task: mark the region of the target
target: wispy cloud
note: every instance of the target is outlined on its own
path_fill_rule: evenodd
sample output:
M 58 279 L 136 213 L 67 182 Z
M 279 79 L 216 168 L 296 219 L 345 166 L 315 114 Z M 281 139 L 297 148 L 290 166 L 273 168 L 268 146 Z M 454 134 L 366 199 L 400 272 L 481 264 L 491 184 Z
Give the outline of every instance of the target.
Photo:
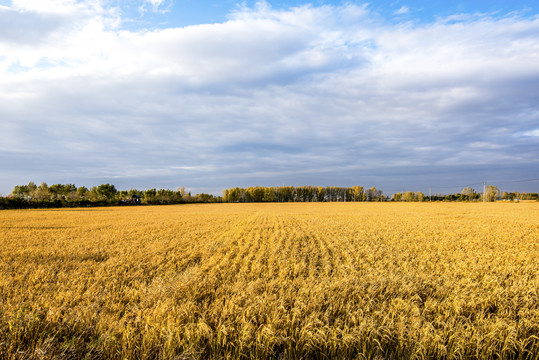
M 539 137 L 539 129 L 536 129 L 527 131 L 520 133 L 524 136 L 531 137 Z
M 410 11 L 408 7 L 407 6 L 403 6 L 401 7 L 397 10 L 395 12 L 396 15 L 404 15 L 409 13 Z
M 146 13 L 144 12 L 151 11 L 160 13 L 164 13 L 169 11 L 172 4 L 172 0 L 141 0 L 143 1 L 141 5 L 139 7 L 139 11 L 142 13 Z
M 447 181 L 459 181 L 480 164 L 483 172 L 497 172 L 506 163 L 528 169 L 539 160 L 536 128 L 539 121 L 539 102 L 536 97 L 539 81 L 539 18 L 482 16 L 420 25 L 387 23 L 366 6 L 304 6 L 279 11 L 262 2 L 254 8 L 238 8 L 226 22 L 186 27 L 132 31 L 121 29 L 118 9 L 99 6 L 100 2 L 66 0 L 53 10 L 52 1 L 20 1 L 0 10 L 0 128 L 6 141 L 0 142 L 0 166 L 11 170 L 0 177 L 2 188 L 29 180 L 93 183 L 114 177 L 119 186 L 185 186 L 220 189 L 232 185 L 299 183 L 345 185 L 367 181 L 383 188 L 391 171 L 410 183 L 423 181 L 424 175 L 414 178 L 413 173 L 429 173 Z M 167 4 L 155 0 L 145 5 L 160 9 Z M 442 169 L 453 169 L 453 179 Z

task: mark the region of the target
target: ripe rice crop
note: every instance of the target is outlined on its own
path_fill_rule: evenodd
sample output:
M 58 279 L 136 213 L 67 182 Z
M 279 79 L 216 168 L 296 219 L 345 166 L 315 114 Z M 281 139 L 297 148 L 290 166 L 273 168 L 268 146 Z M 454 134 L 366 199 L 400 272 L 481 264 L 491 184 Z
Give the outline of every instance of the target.
M 88 358 L 95 359 L 285 358 L 396 359 L 404 358 L 539 359 L 539 203 L 289 203 L 281 204 L 220 204 L 11 211 L 0 211 L 0 359 Z

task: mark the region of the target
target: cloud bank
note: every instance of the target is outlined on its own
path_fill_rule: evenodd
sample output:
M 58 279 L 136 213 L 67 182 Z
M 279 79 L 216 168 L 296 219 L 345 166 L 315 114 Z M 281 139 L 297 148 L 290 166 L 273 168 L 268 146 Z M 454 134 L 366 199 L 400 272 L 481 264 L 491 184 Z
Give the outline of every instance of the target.
M 429 24 L 393 23 L 372 12 L 367 5 L 304 6 L 278 10 L 261 1 L 254 8 L 242 7 L 230 14 L 227 22 L 156 30 L 125 30 L 120 10 L 97 1 L 17 1 L 0 8 L 0 158 L 0 192 L 8 193 L 13 186 L 30 180 L 95 185 L 108 181 L 120 187 L 186 187 L 196 191 L 217 192 L 228 186 L 271 185 L 376 185 L 386 192 L 456 186 L 470 182 L 520 179 L 539 176 L 539 18 L 480 14 L 450 16 Z M 144 1 L 145 5 L 158 10 L 163 1 Z

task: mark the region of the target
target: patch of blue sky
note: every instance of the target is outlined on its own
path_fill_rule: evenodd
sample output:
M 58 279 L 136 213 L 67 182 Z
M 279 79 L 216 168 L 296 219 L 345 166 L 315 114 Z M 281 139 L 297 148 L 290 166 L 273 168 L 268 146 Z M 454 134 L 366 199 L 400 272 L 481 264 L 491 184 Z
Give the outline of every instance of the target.
M 367 9 L 374 13 L 379 15 L 388 21 L 397 23 L 410 21 L 418 23 L 429 23 L 439 19 L 461 14 L 484 14 L 496 17 L 501 17 L 514 14 L 521 16 L 537 16 L 539 9 L 538 1 L 518 0 L 509 1 L 495 0 L 458 1 L 396 0 L 369 2 L 354 0 L 314 0 L 310 1 L 300 0 L 268 0 L 264 2 L 274 9 L 288 9 L 294 7 L 310 5 L 315 7 L 327 5 L 334 6 L 341 6 L 351 4 L 361 6 L 367 4 Z M 113 0 L 109 3 L 121 9 L 124 20 L 123 27 L 130 30 L 134 30 L 138 28 L 153 29 L 176 27 L 183 27 L 193 25 L 219 23 L 227 21 L 231 13 L 245 7 L 253 8 L 261 1 L 253 0 L 244 1 L 232 0 L 162 0 L 159 6 L 152 5 L 150 1 L 142 0 Z M 0 0 L 0 4 L 7 1 Z
M 6 69 L 7 73 L 18 74 L 32 70 L 32 67 L 29 67 L 23 66 L 18 62 L 12 62 Z
M 18 60 L 12 63 L 6 68 L 7 72 L 14 74 L 18 74 L 37 69 L 42 70 L 52 68 L 57 66 L 61 66 L 65 67 L 69 65 L 62 61 L 52 61 L 48 59 L 42 59 L 38 62 L 30 66 L 26 66 L 22 65 Z M 1 62 L 1 57 L 0 60 Z
M 181 27 L 204 24 L 221 23 L 228 20 L 228 15 L 240 6 L 237 1 L 231 0 L 214 1 L 212 0 L 166 0 L 162 1 L 159 7 L 154 6 L 148 1 L 135 0 L 131 1 L 113 0 L 110 4 L 119 8 L 121 12 L 123 21 L 122 27 L 128 30 L 147 29 L 151 30 L 168 28 Z
M 494 16 L 505 16 L 511 13 L 517 13 L 524 16 L 532 16 L 537 14 L 539 7 L 537 1 L 508 1 L 496 0 L 458 1 L 454 2 L 450 1 L 400 0 L 382 1 L 374 2 L 369 4 L 369 9 L 378 13 L 388 19 L 392 19 L 398 21 L 404 18 L 419 22 L 431 22 L 438 19 L 460 14 L 475 14 L 479 13 Z

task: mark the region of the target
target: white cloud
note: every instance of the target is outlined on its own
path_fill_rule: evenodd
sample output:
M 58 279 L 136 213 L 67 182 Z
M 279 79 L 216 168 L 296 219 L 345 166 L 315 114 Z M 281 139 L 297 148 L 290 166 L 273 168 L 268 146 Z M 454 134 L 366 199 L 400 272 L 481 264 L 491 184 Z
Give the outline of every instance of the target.
M 395 15 L 404 15 L 409 13 L 410 11 L 408 7 L 407 6 L 403 6 L 400 8 L 396 11 L 395 10 Z
M 522 133 L 523 136 L 534 137 L 539 137 L 539 129 L 533 129 L 535 130 L 526 131 Z
M 12 8 L 15 10 L 25 11 L 29 11 L 48 14 L 52 13 L 59 14 L 69 14 L 96 4 L 96 2 L 89 1 L 85 3 L 81 3 L 75 0 L 12 0 Z
M 140 5 L 139 10 L 142 14 L 150 10 L 154 12 L 161 13 L 165 13 L 169 11 L 172 4 L 173 3 L 169 0 L 143 0 L 143 3 Z
M 320 7 L 306 6 L 279 11 L 262 2 L 254 9 L 240 8 L 223 23 L 148 31 L 121 30 L 117 9 L 103 7 L 99 2 L 61 1 L 58 8 L 51 7 L 56 1 L 15 1 L 11 7 L 0 9 L 0 19 L 11 19 L 9 27 L 0 27 L 0 129 L 9 142 L 2 145 L 0 152 L 34 154 L 36 160 L 25 162 L 4 156 L 0 166 L 15 168 L 20 172 L 62 173 L 83 178 L 98 173 L 104 176 L 151 174 L 201 181 L 227 181 L 262 174 L 304 174 L 295 179 L 328 179 L 319 173 L 358 174 L 383 167 L 492 164 L 498 166 L 501 158 L 524 164 L 537 163 L 536 131 L 539 103 L 536 97 L 539 74 L 539 18 L 501 18 L 475 17 L 461 21 L 441 21 L 424 25 L 390 25 L 369 12 L 366 6 Z M 167 3 L 155 1 L 148 5 L 162 7 Z M 515 133 L 529 134 L 525 137 L 514 137 Z

